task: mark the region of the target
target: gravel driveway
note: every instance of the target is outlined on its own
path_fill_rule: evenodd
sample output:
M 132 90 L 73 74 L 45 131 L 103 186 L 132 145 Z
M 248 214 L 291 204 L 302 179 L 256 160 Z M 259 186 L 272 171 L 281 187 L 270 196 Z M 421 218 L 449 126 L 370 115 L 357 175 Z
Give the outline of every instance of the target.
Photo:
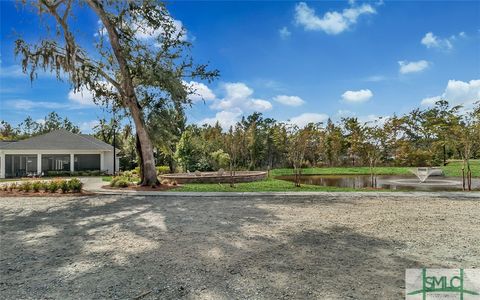
M 1 235 L 0 278 L 0 297 L 4 299 L 179 299 L 402 299 L 405 269 L 423 267 L 480 267 L 480 200 L 431 196 L 406 197 L 388 193 L 381 195 L 358 195 L 351 193 L 342 195 L 218 197 L 178 197 L 104 196 L 33 198 L 0 198 Z

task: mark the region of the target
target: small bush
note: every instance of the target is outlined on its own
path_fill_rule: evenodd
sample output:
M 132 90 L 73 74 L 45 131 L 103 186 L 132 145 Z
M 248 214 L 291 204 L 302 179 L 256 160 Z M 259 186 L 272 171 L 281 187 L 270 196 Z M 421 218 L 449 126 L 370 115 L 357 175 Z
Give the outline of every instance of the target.
M 128 187 L 130 184 L 131 186 L 131 182 L 127 177 L 121 176 L 116 176 L 118 177 L 114 177 L 110 182 L 110 186 L 113 187 L 123 187 L 121 188 Z
M 69 181 L 69 190 L 71 190 L 73 192 L 80 192 L 82 188 L 83 184 L 78 178 L 74 178 Z
M 8 185 L 8 191 L 10 191 L 10 192 L 16 189 L 17 189 L 17 184 L 18 183 L 14 182 Z
M 112 187 L 115 187 L 117 182 L 121 177 L 113 177 L 112 180 L 111 180 L 109 185 Z
M 59 188 L 61 189 L 62 193 L 64 193 L 68 192 L 70 188 L 69 181 L 65 180 L 62 180 L 58 182 Z
M 166 174 L 170 172 L 170 170 L 169 166 L 158 166 L 156 167 L 157 173 L 157 175 Z
M 50 193 L 55 193 L 59 188 L 59 186 L 58 181 L 50 181 L 47 188 Z
M 32 184 L 32 190 L 35 192 L 39 192 L 42 188 L 42 183 L 39 181 L 34 181 Z
M 29 181 L 25 181 L 20 184 L 19 189 L 20 190 L 27 192 L 31 191 L 32 189 L 32 183 Z
M 124 188 L 129 186 L 130 185 L 129 181 L 125 180 L 127 179 L 122 178 L 117 181 L 115 186 L 118 187 Z
M 0 186 L 2 191 L 7 191 L 8 189 L 8 184 L 4 184 Z
M 45 181 L 41 181 L 40 184 L 40 190 L 42 190 L 46 192 L 48 192 L 48 189 L 49 183 Z

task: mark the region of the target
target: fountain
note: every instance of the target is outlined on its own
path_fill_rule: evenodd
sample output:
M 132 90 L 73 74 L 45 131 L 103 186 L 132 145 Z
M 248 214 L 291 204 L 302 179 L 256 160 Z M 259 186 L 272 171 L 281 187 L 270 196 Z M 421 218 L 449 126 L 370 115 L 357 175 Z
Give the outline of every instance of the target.
M 427 178 L 433 174 L 436 175 L 441 175 L 442 173 L 441 168 L 419 167 L 415 169 L 410 169 L 410 173 L 411 172 L 417 176 L 421 183 L 424 183 L 427 179 Z

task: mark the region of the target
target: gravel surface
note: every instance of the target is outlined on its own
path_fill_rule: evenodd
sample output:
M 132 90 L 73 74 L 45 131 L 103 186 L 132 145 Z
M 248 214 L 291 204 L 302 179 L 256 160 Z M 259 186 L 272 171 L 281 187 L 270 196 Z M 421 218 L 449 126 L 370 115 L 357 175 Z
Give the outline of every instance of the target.
M 352 193 L 338 195 L 218 197 L 180 197 L 102 196 L 0 199 L 1 234 L 0 279 L 0 298 L 7 299 L 240 299 L 403 299 L 404 269 L 424 267 L 480 267 L 480 199 L 436 196 L 360 195 Z

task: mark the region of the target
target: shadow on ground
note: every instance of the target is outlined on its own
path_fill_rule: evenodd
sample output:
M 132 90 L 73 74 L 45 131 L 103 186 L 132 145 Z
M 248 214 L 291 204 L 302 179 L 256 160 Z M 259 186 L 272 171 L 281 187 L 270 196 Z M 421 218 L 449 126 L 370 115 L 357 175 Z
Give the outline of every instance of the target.
M 405 269 L 420 267 L 425 263 L 403 250 L 410 246 L 403 241 L 367 234 L 347 222 L 335 225 L 323 211 L 362 210 L 361 203 L 344 199 L 323 200 L 304 197 L 209 198 L 164 197 L 91 196 L 78 198 L 22 199 L 2 199 L 0 203 L 1 223 L 0 293 L 4 299 L 32 298 L 81 299 L 112 298 L 174 299 L 178 298 L 213 299 L 258 298 L 387 299 L 402 298 Z M 443 266 L 442 262 L 436 262 L 437 267 Z

